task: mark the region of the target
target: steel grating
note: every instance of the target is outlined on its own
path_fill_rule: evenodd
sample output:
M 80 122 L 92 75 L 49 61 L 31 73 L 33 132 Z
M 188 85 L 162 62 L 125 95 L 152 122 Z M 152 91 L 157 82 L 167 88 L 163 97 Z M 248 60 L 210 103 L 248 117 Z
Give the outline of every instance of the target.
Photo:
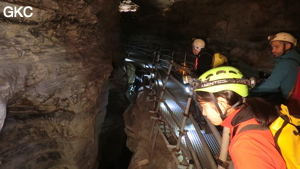
M 169 108 L 172 112 L 169 111 L 167 107 L 162 103 L 160 103 L 160 110 L 164 117 L 168 122 L 168 124 L 172 125 L 172 128 L 176 134 L 177 138 L 179 136 L 179 132 L 180 128 L 174 120 L 173 118 L 174 117 L 176 117 L 180 123 L 181 125 L 184 117 L 183 115 L 184 111 L 181 108 L 176 102 L 165 96 L 164 95 L 165 103 L 167 104 Z M 191 142 L 194 150 L 198 157 L 200 162 L 203 169 L 209 169 L 209 164 L 204 149 L 203 144 L 200 140 L 198 135 L 190 119 L 188 118 L 186 122 L 186 129 L 188 130 L 187 134 L 190 139 Z M 202 131 L 201 131 L 207 144 L 210 149 L 211 152 L 214 157 L 219 155 L 220 147 L 216 140 L 212 134 L 206 134 Z M 182 146 L 183 146 L 187 148 L 186 142 L 182 138 Z M 186 102 L 180 102 L 183 107 L 186 107 Z M 175 115 L 172 117 L 171 112 Z

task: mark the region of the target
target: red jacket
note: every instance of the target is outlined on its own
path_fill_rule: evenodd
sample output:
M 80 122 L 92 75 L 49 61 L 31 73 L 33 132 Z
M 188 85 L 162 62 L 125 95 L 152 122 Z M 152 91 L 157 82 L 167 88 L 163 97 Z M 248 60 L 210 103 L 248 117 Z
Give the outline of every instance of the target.
M 237 110 L 231 114 L 222 122 L 222 126 L 229 127 L 231 134 L 231 141 L 229 147 L 229 153 L 236 169 L 286 169 L 286 165 L 284 160 L 280 154 L 277 150 L 274 143 L 274 139 L 272 134 L 270 130 L 247 130 L 240 133 L 239 134 L 239 130 L 244 126 L 250 124 L 260 124 L 252 117 L 252 113 L 246 105 L 244 108 Z M 232 139 L 232 134 L 235 126 L 239 126 L 236 132 L 237 133 Z

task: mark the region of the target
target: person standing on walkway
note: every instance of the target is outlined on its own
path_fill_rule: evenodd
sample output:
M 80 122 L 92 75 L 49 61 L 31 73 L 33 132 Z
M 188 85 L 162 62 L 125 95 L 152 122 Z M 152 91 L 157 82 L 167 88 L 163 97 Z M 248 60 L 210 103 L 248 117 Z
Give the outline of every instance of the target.
M 298 71 L 298 67 L 300 63 L 300 55 L 293 47 L 297 45 L 297 40 L 290 34 L 285 32 L 281 32 L 269 37 L 270 43 L 272 47 L 272 54 L 275 56 L 277 64 L 268 78 L 264 83 L 250 91 L 251 95 L 265 98 L 276 104 L 280 104 L 285 102 L 289 97 L 294 86 L 296 82 Z
M 195 63 L 193 69 L 197 77 L 198 77 L 205 72 L 210 69 L 215 67 L 220 66 L 227 64 L 227 58 L 223 55 L 219 53 L 216 53 L 212 50 L 206 47 L 205 49 L 205 42 L 201 39 L 193 39 L 192 48 L 193 54 L 196 55 Z
M 221 66 L 210 70 L 201 75 L 195 85 L 194 90 L 196 93 L 196 98 L 202 109 L 202 114 L 208 118 L 214 125 L 221 125 L 230 129 L 230 138 L 229 153 L 236 169 L 286 169 L 286 164 L 282 156 L 276 148 L 273 136 L 268 127 L 279 115 L 279 113 L 273 105 L 260 98 L 245 98 L 248 94 L 248 80 L 243 78 L 243 74 L 236 68 L 229 66 Z M 249 130 L 240 132 L 241 128 L 250 124 L 258 125 L 264 128 L 264 130 Z

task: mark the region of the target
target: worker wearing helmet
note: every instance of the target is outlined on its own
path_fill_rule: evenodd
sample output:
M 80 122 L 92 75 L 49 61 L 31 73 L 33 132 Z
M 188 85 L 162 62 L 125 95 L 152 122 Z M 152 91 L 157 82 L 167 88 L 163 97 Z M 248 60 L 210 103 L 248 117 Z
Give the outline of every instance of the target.
M 201 39 L 193 39 L 192 48 L 193 54 L 196 55 L 195 64 L 193 69 L 197 77 L 198 77 L 202 74 L 208 70 L 212 68 L 212 61 L 214 52 L 210 49 L 209 48 L 205 48 L 205 42 Z
M 297 44 L 297 40 L 290 34 L 285 32 L 281 32 L 269 37 L 270 43 L 272 47 L 272 54 L 275 56 L 277 64 L 269 77 L 266 82 L 250 91 L 254 95 L 258 93 L 262 96 L 264 95 L 268 96 L 269 95 L 273 95 L 279 92 L 279 97 L 283 98 L 277 104 L 283 103 L 287 100 L 295 84 L 297 78 L 298 68 L 300 61 L 300 56 L 298 52 L 292 48 Z
M 192 48 L 193 54 L 197 56 L 195 60 L 195 64 L 193 69 L 196 74 L 197 78 L 198 77 L 205 72 L 210 69 L 215 67 L 223 65 L 226 63 L 227 63 L 227 58 L 223 55 L 219 53 L 214 53 L 214 51 L 208 48 L 205 48 L 206 44 L 205 43 L 202 39 L 193 39 Z
M 229 152 L 236 169 L 251 169 L 255 168 L 272 169 L 286 169 L 285 161 L 275 147 L 274 139 L 272 134 L 268 127 L 278 116 L 278 112 L 274 106 L 260 98 L 245 98 L 248 94 L 248 84 L 250 84 L 250 80 L 243 78 L 243 74 L 236 68 L 228 66 L 221 66 L 210 70 L 201 75 L 195 84 L 194 89 L 196 92 L 197 101 L 202 108 L 202 114 L 208 118 L 214 125 L 221 125 L 230 128 L 231 137 L 230 138 Z M 250 124 L 254 124 L 264 130 L 249 130 L 241 132 L 240 131 L 243 127 Z

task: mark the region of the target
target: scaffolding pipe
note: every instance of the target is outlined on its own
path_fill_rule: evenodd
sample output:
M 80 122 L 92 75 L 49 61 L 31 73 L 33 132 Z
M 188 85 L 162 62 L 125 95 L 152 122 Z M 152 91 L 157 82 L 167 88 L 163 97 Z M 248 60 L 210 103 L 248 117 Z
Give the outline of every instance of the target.
M 190 160 L 192 158 L 190 152 L 189 154 L 189 150 L 188 152 L 184 147 L 181 148 L 176 145 L 175 145 L 177 149 L 181 149 L 181 150 L 185 156 L 189 158 Z M 180 139 L 178 138 L 177 137 L 175 132 L 174 134 L 174 129 L 170 128 L 172 129 L 170 129 L 171 133 L 175 139 Z M 167 125 L 170 126 L 170 124 Z
M 189 115 L 189 110 L 191 102 L 192 96 L 191 98 L 192 92 L 191 93 L 190 91 L 189 96 L 187 100 L 187 103 L 184 114 L 183 121 L 181 126 L 180 131 L 182 134 L 184 132 L 184 128 L 186 123 L 187 118 Z
M 184 91 L 185 89 L 186 86 L 185 86 L 176 79 L 175 77 L 171 76 L 172 80 L 174 80 Z
M 177 117 L 174 115 L 173 111 L 169 108 L 168 104 L 164 101 L 162 101 L 165 106 L 170 113 L 171 116 L 174 121 L 177 125 L 178 128 L 180 128 L 181 124 Z
M 173 118 L 178 127 L 182 126 L 182 125 L 177 118 L 172 112 L 165 102 L 164 103 L 165 105 Z M 189 147 L 191 153 L 192 153 L 192 155 L 196 163 L 196 164 L 198 163 L 200 164 L 197 157 L 196 159 L 195 156 L 193 154 L 196 154 L 195 153 L 194 149 L 190 149 Z M 200 139 L 203 144 L 207 146 L 208 150 L 207 152 L 206 149 L 205 150 L 205 151 L 207 154 L 211 154 L 211 153 L 204 139 L 204 137 L 202 141 L 201 139 Z M 209 157 L 212 157 L 208 159 L 211 160 L 211 158 L 214 164 L 216 163 L 214 162 L 212 156 Z M 211 166 L 215 166 L 217 165 L 213 165 Z M 194 124 L 193 124 L 194 126 L 196 125 Z M 191 148 L 193 147 L 191 146 L 190 146 Z M 203 147 L 205 148 L 207 147 Z M 200 129 L 199 130 L 200 132 Z M 202 135 L 201 136 L 203 137 Z
M 185 110 L 185 107 L 175 98 L 169 90 L 164 91 L 171 97 L 171 99 L 175 101 L 179 107 L 183 110 Z
M 165 137 L 165 136 L 161 130 L 159 124 L 156 123 L 158 130 L 158 132 L 162 137 L 164 141 L 168 148 L 168 145 L 170 145 L 166 138 Z M 179 161 L 178 160 L 173 152 L 169 150 L 171 152 L 173 159 L 174 157 L 174 161 L 175 161 L 177 166 L 180 165 Z
M 189 158 L 190 159 L 191 159 L 191 155 L 187 152 L 190 152 L 188 151 L 183 147 L 181 148 L 179 147 L 185 156 Z M 169 128 L 171 132 L 171 133 L 175 139 L 178 139 L 175 133 L 174 132 L 174 128 L 170 127 Z M 171 126 L 167 120 L 166 122 L 167 126 Z M 162 116 L 165 120 L 167 118 L 162 114 Z
M 190 118 L 195 128 L 200 140 L 203 145 L 203 146 L 205 153 L 206 154 L 209 161 L 209 163 L 212 169 L 216 169 L 217 167 L 217 166 L 212 155 L 211 156 L 211 152 L 205 140 L 205 139 L 200 131 L 201 131 L 201 130 L 191 114 L 189 114 L 189 118 Z M 178 127 L 181 126 L 182 126 L 177 118 L 173 113 L 172 111 L 166 103 L 164 100 L 163 102 L 167 109 L 170 113 Z M 193 153 L 193 150 L 192 151 Z
M 206 156 L 208 159 L 209 163 L 211 167 L 211 169 L 217 169 L 217 166 L 213 156 L 212 155 L 208 145 L 207 144 L 204 137 L 203 138 L 203 134 L 200 132 L 201 130 L 197 123 L 191 113 L 189 116 L 189 117 L 196 130 L 195 130 L 197 133 L 200 140 L 203 145 L 204 151 L 207 156 Z
M 191 153 L 194 159 L 198 159 L 193 161 L 195 161 L 196 168 L 198 169 L 202 169 L 201 165 L 200 164 L 199 160 L 195 152 L 196 151 L 191 151 Z M 194 150 L 191 142 L 187 134 L 185 132 L 185 139 L 188 146 L 190 150 Z
M 211 121 L 207 119 L 208 118 L 204 116 L 205 119 L 209 127 L 212 132 L 212 133 L 216 139 L 216 140 L 221 147 L 222 142 L 222 138 L 220 133 L 217 129 L 211 122 Z
M 158 72 L 159 74 L 158 69 L 158 63 L 160 59 L 160 55 L 159 52 L 155 51 L 154 52 L 154 60 L 153 58 L 155 65 L 155 79 L 154 77 L 156 84 L 157 82 L 156 86 L 159 86 L 159 83 L 157 78 L 158 76 Z M 158 90 L 157 87 L 156 90 Z M 158 92 L 159 91 L 155 92 L 158 93 Z
M 180 137 L 178 138 L 181 138 L 176 141 L 178 141 L 177 143 L 177 147 L 179 147 L 181 142 L 181 139 L 185 132 L 184 128 L 186 123 L 186 121 L 189 116 L 189 110 L 192 98 L 193 92 L 190 92 L 187 100 L 187 105 L 186 105 L 184 114 L 183 121 L 181 125 L 180 132 Z M 193 150 L 191 145 L 189 145 L 189 146 L 191 150 L 192 155 L 195 161 L 197 168 L 201 169 L 201 166 L 199 161 L 198 160 L 197 155 L 195 158 L 194 150 Z M 189 138 L 188 140 L 190 141 Z M 186 137 L 188 137 L 187 135 Z
M 230 136 L 230 129 L 227 127 L 223 127 L 222 141 L 220 153 L 219 159 L 224 162 L 227 162 L 228 153 L 228 149 Z M 225 168 L 219 165 L 218 168 L 219 169 L 225 169 Z
M 153 132 L 155 128 L 154 129 L 155 125 L 155 120 L 152 121 L 152 126 L 150 136 L 149 141 L 151 144 L 152 136 L 154 132 Z
M 174 77 L 171 75 L 169 75 L 171 79 L 175 81 L 180 87 L 182 87 L 183 90 L 185 90 L 185 86 L 181 83 Z M 166 70 L 160 65 L 161 66 L 163 71 L 166 72 Z
M 155 146 L 158 133 L 159 133 L 157 129 L 154 135 L 154 139 L 151 150 L 151 155 Z M 158 128 L 160 129 L 159 126 Z
M 182 136 L 185 131 L 184 129 L 185 125 L 188 115 L 188 113 L 191 101 L 191 94 L 193 93 L 190 93 L 190 94 L 187 101 L 187 105 L 185 109 L 183 120 L 182 125 L 181 123 L 179 138 L 181 138 L 177 140 L 177 147 L 180 147 L 181 140 Z
M 173 61 L 172 60 L 168 70 L 165 81 L 163 85 L 163 88 L 161 92 L 160 91 L 160 96 L 158 102 L 158 104 L 155 111 L 158 112 L 159 104 L 159 103 L 162 99 L 164 94 L 164 90 L 165 90 L 168 79 L 169 79 L 170 73 L 172 69 L 172 65 Z
M 165 137 L 165 136 L 160 128 L 159 124 L 156 123 L 156 124 L 158 128 L 159 133 L 162 137 L 164 141 L 167 146 L 167 147 L 172 147 L 174 145 L 170 145 L 168 141 Z M 172 151 L 170 151 L 172 155 L 173 159 L 174 157 L 174 161 L 175 161 L 177 166 L 179 167 L 180 166 L 184 166 L 180 164 L 177 158 L 174 153 L 175 152 L 171 152 L 174 150 L 171 148 L 172 150 Z M 189 168 L 187 166 L 184 168 Z M 191 159 L 190 157 L 189 159 Z M 184 151 L 183 152 L 184 154 Z

